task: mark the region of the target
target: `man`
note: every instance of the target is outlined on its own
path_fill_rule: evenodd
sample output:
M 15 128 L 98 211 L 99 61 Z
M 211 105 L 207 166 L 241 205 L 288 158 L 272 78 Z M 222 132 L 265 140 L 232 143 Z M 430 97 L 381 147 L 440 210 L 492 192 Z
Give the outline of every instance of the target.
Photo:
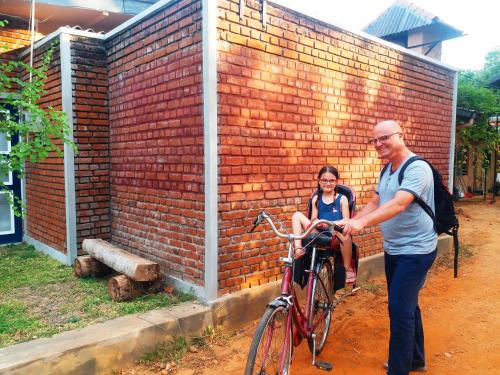
M 380 157 L 389 160 L 389 166 L 381 177 L 374 197 L 353 219 L 338 221 L 344 230 L 344 234 L 357 234 L 366 227 L 380 224 L 384 240 L 384 250 L 385 270 L 388 289 L 390 328 L 389 357 L 388 363 L 384 364 L 388 375 L 406 375 L 411 371 L 426 371 L 425 362 L 423 327 L 418 301 L 419 291 L 437 254 L 437 238 L 432 219 L 414 200 L 414 196 L 419 196 L 434 210 L 433 173 L 425 161 L 415 161 L 406 168 L 401 186 L 398 181 L 398 175 L 401 167 L 413 154 L 405 145 L 402 129 L 396 121 L 383 121 L 376 125 L 370 143 L 374 145 Z

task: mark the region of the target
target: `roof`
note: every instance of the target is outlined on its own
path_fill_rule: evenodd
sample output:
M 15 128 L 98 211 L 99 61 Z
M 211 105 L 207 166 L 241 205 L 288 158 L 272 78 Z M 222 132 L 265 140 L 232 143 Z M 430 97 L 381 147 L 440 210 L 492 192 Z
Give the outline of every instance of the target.
M 432 14 L 405 0 L 398 0 L 388 8 L 376 19 L 363 29 L 363 31 L 381 38 L 406 32 L 426 27 L 433 28 L 438 28 L 443 35 L 442 40 L 449 39 L 463 35 L 463 32 L 447 24 Z
M 37 0 L 35 13 L 37 20 L 37 31 L 43 34 L 48 34 L 62 26 L 68 25 L 72 27 L 77 26 L 83 29 L 89 29 L 106 32 L 110 30 L 134 16 L 153 4 L 159 0 L 109 0 L 105 1 L 73 0 Z M 31 6 L 30 1 L 22 0 L 0 0 L 0 15 L 10 17 L 28 22 L 30 17 Z
M 457 116 L 458 118 L 467 119 L 465 120 L 473 119 L 476 117 L 478 112 L 474 110 L 464 109 L 466 108 L 457 107 L 456 117 Z

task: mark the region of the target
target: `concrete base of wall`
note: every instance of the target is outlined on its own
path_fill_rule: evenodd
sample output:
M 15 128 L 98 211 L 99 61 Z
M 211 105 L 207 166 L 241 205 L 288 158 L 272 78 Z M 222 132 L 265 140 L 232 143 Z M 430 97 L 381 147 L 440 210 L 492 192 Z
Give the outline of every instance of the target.
M 186 303 L 167 310 L 158 310 L 118 318 L 107 322 L 60 334 L 50 338 L 40 339 L 0 349 L 0 374 L 11 375 L 61 375 L 65 374 L 78 375 L 110 374 L 116 369 L 120 369 L 131 365 L 146 352 L 152 350 L 157 343 L 166 341 L 175 336 L 190 336 L 200 333 L 207 325 L 221 325 L 229 329 L 239 327 L 248 322 L 258 319 L 266 308 L 267 303 L 279 295 L 280 281 L 263 286 L 249 289 L 220 298 L 207 306 L 194 303 Z M 371 278 L 383 275 L 383 254 L 361 259 L 358 281 L 361 283 Z M 450 237 L 444 236 L 439 240 L 438 253 L 450 252 L 452 241 Z
M 133 364 L 145 352 L 154 348 L 157 343 L 166 341 L 174 336 L 189 336 L 201 332 L 208 325 L 212 323 L 212 314 L 209 307 L 193 303 L 186 303 L 167 310 L 156 310 L 145 313 L 122 317 L 103 323 L 76 330 L 63 333 L 50 338 L 40 339 L 0 349 L 0 373 L 7 375 L 78 375 L 111 374 L 114 369 L 119 369 Z

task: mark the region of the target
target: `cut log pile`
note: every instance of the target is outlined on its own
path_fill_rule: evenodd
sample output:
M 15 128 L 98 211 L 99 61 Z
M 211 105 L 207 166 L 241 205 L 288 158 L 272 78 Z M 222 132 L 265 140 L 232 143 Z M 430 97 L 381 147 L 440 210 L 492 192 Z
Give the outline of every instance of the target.
M 76 258 L 74 272 L 77 277 L 96 276 L 102 276 L 116 271 L 122 274 L 109 279 L 108 286 L 108 290 L 111 296 L 114 301 L 122 301 L 129 300 L 146 293 L 152 293 L 161 291 L 163 286 L 159 264 L 127 252 L 101 239 L 84 239 L 82 246 L 83 250 L 88 254 Z

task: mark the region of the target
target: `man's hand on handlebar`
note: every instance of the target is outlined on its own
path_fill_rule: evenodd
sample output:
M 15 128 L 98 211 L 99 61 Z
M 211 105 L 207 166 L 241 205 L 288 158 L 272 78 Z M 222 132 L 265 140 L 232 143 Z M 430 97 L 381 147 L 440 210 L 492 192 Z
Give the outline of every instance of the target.
M 342 219 L 344 220 L 337 221 L 334 223 L 343 228 L 343 231 L 344 235 L 350 235 L 348 234 L 354 235 L 359 234 L 365 227 L 364 223 L 360 220 L 354 219 Z

